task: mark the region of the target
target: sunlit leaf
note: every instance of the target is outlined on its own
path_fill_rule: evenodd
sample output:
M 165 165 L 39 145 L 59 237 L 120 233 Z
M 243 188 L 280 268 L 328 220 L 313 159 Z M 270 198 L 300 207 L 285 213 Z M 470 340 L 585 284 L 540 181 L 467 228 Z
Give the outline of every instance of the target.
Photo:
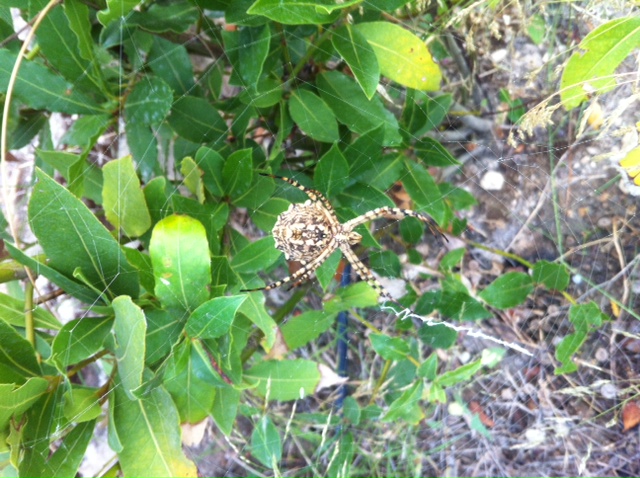
M 407 87 L 422 90 L 435 91 L 439 89 L 442 78 L 440 68 L 433 60 L 423 40 L 404 28 L 392 22 L 370 22 L 366 23 L 359 23 L 355 27 L 368 41 L 377 57 L 381 74 Z
M 580 44 L 578 52 L 573 53 L 566 66 L 561 79 L 561 99 L 564 106 L 567 110 L 573 109 L 593 94 L 600 94 L 611 90 L 617 83 L 614 73 L 623 60 L 634 50 L 640 46 L 640 17 L 634 16 L 626 16 L 603 24 L 587 35 Z
M 166 476 L 197 477 L 196 466 L 184 455 L 181 445 L 181 437 L 178 413 L 169 393 L 161 386 L 153 389 L 142 399 L 130 400 L 125 394 L 121 386 L 116 385 L 113 412 L 114 425 L 122 448 L 118 455 L 124 476 Z

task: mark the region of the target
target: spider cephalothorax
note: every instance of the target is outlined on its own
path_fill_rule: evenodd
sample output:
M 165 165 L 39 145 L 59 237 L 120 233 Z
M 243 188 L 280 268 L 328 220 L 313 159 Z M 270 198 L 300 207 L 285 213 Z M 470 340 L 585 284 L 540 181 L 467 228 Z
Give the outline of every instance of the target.
M 303 266 L 297 271 L 284 279 L 255 290 L 269 290 L 280 286 L 288 282 L 299 284 L 309 279 L 312 273 L 336 250 L 340 249 L 361 279 L 369 283 L 383 300 L 394 300 L 352 250 L 350 246 L 359 243 L 362 238 L 354 229 L 360 225 L 378 218 L 399 219 L 414 217 L 427 224 L 432 233 L 446 238 L 435 222 L 425 214 L 406 209 L 391 207 L 380 207 L 341 224 L 327 199 L 318 191 L 306 188 L 293 179 L 280 177 L 284 181 L 303 191 L 310 199 L 300 204 L 291 204 L 287 210 L 279 215 L 272 231 L 276 247 L 284 253 L 286 259 L 300 262 Z

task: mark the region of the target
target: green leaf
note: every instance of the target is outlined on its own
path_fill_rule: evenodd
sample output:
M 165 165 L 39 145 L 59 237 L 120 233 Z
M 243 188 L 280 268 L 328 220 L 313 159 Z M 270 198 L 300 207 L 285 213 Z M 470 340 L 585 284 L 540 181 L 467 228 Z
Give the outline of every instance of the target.
M 153 36 L 153 45 L 149 53 L 149 57 L 147 63 L 154 73 L 165 82 L 169 85 L 176 95 L 187 95 L 193 91 L 195 84 L 193 70 L 190 57 L 184 45 L 171 42 L 158 36 Z M 185 110 L 188 110 L 188 106 L 185 106 Z M 211 120 L 218 118 L 212 117 Z
M 478 360 L 464 365 L 454 370 L 444 372 L 438 376 L 435 380 L 440 386 L 445 387 L 452 386 L 467 381 L 473 377 L 483 366 L 482 360 Z
M 12 383 L 0 383 L 0 429 L 4 430 L 12 416 L 19 416 L 27 410 L 43 396 L 47 391 L 49 385 L 48 381 L 40 377 L 31 377 L 19 385 Z
M 395 23 L 387 22 L 371 22 L 369 23 L 359 23 L 355 27 L 368 41 L 376 55 L 381 73 L 394 81 L 410 88 L 421 90 L 435 91 L 439 89 L 442 78 L 439 66 L 433 60 L 423 40 Z
M 268 25 L 256 27 L 246 27 L 239 31 L 237 62 L 234 67 L 238 72 L 243 81 L 245 86 L 249 87 L 256 85 L 263 72 L 263 67 L 269 51 L 271 35 L 270 29 Z
M 237 198 L 246 192 L 251 186 L 253 179 L 252 149 L 244 149 L 233 152 L 227 159 L 222 170 L 222 177 L 225 193 L 233 199 Z
M 338 4 L 331 0 L 317 0 L 313 2 L 301 2 L 298 0 L 257 0 L 246 12 L 252 15 L 262 15 L 276 22 L 289 25 L 312 24 L 320 24 L 331 23 L 337 19 L 339 15 L 339 10 L 344 9 L 356 4 L 360 3 L 361 0 L 349 0 Z
M 112 118 L 108 115 L 92 115 L 90 116 L 83 116 L 74 121 L 63 137 L 60 141 L 64 144 L 78 146 L 85 151 L 90 150 L 95 144 L 99 138 L 106 130 L 112 122 Z
M 346 159 L 340 151 L 337 143 L 335 143 L 328 152 L 324 154 L 317 164 L 314 175 L 314 183 L 317 189 L 324 193 L 326 197 L 331 197 L 343 190 L 349 181 L 348 172 L 349 174 L 349 166 Z
M 278 216 L 283 212 L 286 211 L 289 206 L 290 202 L 284 199 L 275 197 L 269 199 L 261 204 L 260 206 L 251 213 L 251 217 L 255 224 L 264 231 L 272 231 Z
M 243 207 L 254 210 L 260 207 L 271 198 L 275 189 L 275 184 L 272 179 L 264 176 L 255 176 L 249 188 L 244 193 L 233 199 L 233 204 L 238 207 Z
M 100 22 L 103 26 L 106 26 L 113 21 L 124 18 L 140 3 L 139 0 L 107 0 L 106 3 L 107 8 L 98 12 L 97 17 Z
M 416 218 L 412 217 L 408 217 L 401 221 L 400 222 L 400 231 L 403 241 L 409 244 L 415 244 L 419 243 L 422 239 L 424 232 L 425 227 L 424 223 Z
M 437 377 L 437 373 L 438 361 L 437 354 L 434 352 L 421 364 L 418 370 L 418 376 L 427 380 L 432 381 Z
M 196 195 L 197 201 L 201 204 L 203 204 L 205 200 L 204 185 L 202 178 L 203 172 L 197 165 L 193 158 L 187 156 L 180 162 L 180 171 L 184 177 L 184 183 L 192 194 Z
M 108 93 L 98 62 L 92 58 L 94 45 L 90 36 L 91 32 L 88 8 L 81 6 L 69 9 L 65 4 L 65 9 L 54 9 L 49 12 L 38 27 L 36 34 L 41 52 L 47 59 L 48 64 L 52 65 L 54 70 L 61 74 L 77 88 L 84 92 L 104 98 Z M 71 28 L 69 20 L 72 16 L 74 19 L 73 26 L 76 32 Z M 79 44 L 77 32 L 81 32 L 82 38 Z M 81 20 L 77 15 L 84 16 Z
M 187 216 L 172 215 L 158 222 L 153 230 L 149 247 L 156 284 L 155 293 L 165 308 L 184 311 L 185 317 L 190 314 L 208 299 L 211 276 L 209 253 L 209 248 L 206 237 L 205 229 L 199 221 Z
M 145 362 L 150 365 L 155 363 L 165 358 L 172 348 L 182 336 L 183 332 L 184 324 L 179 316 L 160 309 L 146 309 L 145 314 L 147 321 L 147 334 L 145 338 L 145 349 L 146 353 Z
M 252 382 L 257 382 L 256 392 L 261 396 L 267 396 L 271 400 L 287 401 L 301 399 L 314 393 L 320 382 L 321 375 L 317 363 L 307 360 L 298 359 L 277 361 L 273 360 L 265 360 L 245 372 L 244 378 Z
M 34 188 L 29 205 L 29 217 L 32 229 L 49 259 L 51 267 L 71 278 L 78 268 L 96 289 L 106 291 L 110 296 L 125 295 L 137 297 L 139 290 L 139 280 L 137 271 L 129 265 L 118 243 L 85 205 L 68 191 L 38 169 L 36 173 L 38 181 Z
M 115 342 L 115 354 L 118 365 L 118 372 L 125 392 L 133 401 L 136 397 L 133 392 L 141 386 L 144 367 L 146 322 L 143 311 L 131 301 L 129 296 L 121 296 L 114 299 L 112 304 L 115 314 L 115 319 L 113 327 Z
M 53 341 L 52 348 L 52 360 L 57 365 L 60 370 L 65 370 L 69 365 L 77 363 L 85 359 L 102 350 L 104 341 L 109 334 L 113 325 L 113 321 L 112 317 L 98 318 L 85 317 L 85 318 L 73 320 L 64 325 Z
M 289 104 L 289 109 L 291 116 L 303 132 L 315 140 L 328 143 L 337 142 L 339 138 L 338 125 L 334 113 L 320 97 L 307 90 L 299 89 L 291 97 Z
M 417 140 L 414 147 L 415 149 L 416 156 L 422 160 L 425 165 L 442 167 L 455 166 L 460 165 L 460 162 L 456 160 L 446 148 L 437 140 L 425 136 Z
M 384 141 L 384 128 L 382 125 L 361 135 L 347 146 L 344 151 L 345 157 L 349 158 L 350 170 L 351 177 L 360 181 L 365 175 L 369 174 L 372 167 L 376 167 L 383 157 L 382 152 Z M 380 186 L 376 183 L 379 188 Z M 365 182 L 370 183 L 370 181 Z
M 209 358 L 200 341 L 184 341 L 174 348 L 167 362 L 167 366 L 163 378 L 165 387 L 171 395 L 180 415 L 180 422 L 198 423 L 207 417 L 213 404 L 216 392 L 214 373 L 209 362 Z
M 336 250 L 315 270 L 315 275 L 323 290 L 326 291 L 335 276 L 342 257 L 342 254 L 340 250 Z
M 443 256 L 440 262 L 439 269 L 443 271 L 450 271 L 461 264 L 461 262 L 464 257 L 466 250 L 463 246 L 462 248 L 455 249 L 448 252 Z
M 439 190 L 433 178 L 425 168 L 419 164 L 408 161 L 406 163 L 406 174 L 403 178 L 402 181 L 411 198 L 416 204 L 416 210 L 428 212 L 439 225 L 443 223 L 446 213 L 444 204 Z
M 399 277 L 401 272 L 402 267 L 398 255 L 391 251 L 374 251 L 369 255 L 370 267 L 376 272 L 385 277 Z
M 587 99 L 593 93 L 602 94 L 614 88 L 617 83 L 614 73 L 624 59 L 640 46 L 640 16 L 627 16 L 609 22 L 597 28 L 586 36 L 578 47 L 581 52 L 574 53 L 568 61 L 562 76 L 560 88 L 562 103 L 567 110 L 571 110 Z
M 162 122 L 169 113 L 173 100 L 173 92 L 170 86 L 160 78 L 151 76 L 144 79 L 136 84 L 127 98 L 125 105 L 125 114 L 128 121 L 132 121 L 148 125 L 156 125 Z
M 505 309 L 517 306 L 525 301 L 528 295 L 534 289 L 531 277 L 526 274 L 517 272 L 511 272 L 505 274 L 497 279 L 493 282 L 479 294 L 479 297 L 488 304 L 499 309 Z
M 235 422 L 238 407 L 241 395 L 241 392 L 229 386 L 227 387 L 218 388 L 215 395 L 213 405 L 211 411 L 212 416 L 217 426 L 226 436 L 230 436 L 233 430 L 233 426 Z
M 394 207 L 395 205 L 388 195 L 376 188 L 366 183 L 362 183 L 358 182 L 344 189 L 338 197 L 342 205 L 351 208 L 356 214 L 363 214 L 379 207 L 387 206 Z
M 366 96 L 358 84 L 352 79 L 337 71 L 321 73 L 317 78 L 317 86 L 322 98 L 333 111 L 337 119 L 355 133 L 364 134 L 382 125 L 384 126 L 384 141 L 383 146 L 391 146 L 400 144 L 402 139 L 399 133 L 399 127 L 396 119 L 389 111 L 385 109 L 379 97 L 373 97 L 370 101 Z
M 353 459 L 356 449 L 354 441 L 353 433 L 349 431 L 339 434 L 339 439 L 335 444 L 335 452 L 331 453 L 332 459 L 329 464 L 326 472 L 327 476 L 354 476 L 351 472 L 352 465 L 354 460 Z M 345 400 L 344 412 L 345 420 L 347 417 L 347 405 L 352 397 L 348 396 Z
M 145 181 L 149 181 L 154 175 L 161 174 L 160 168 L 158 162 L 158 140 L 150 126 L 134 121 L 127 121 L 125 124 L 125 131 L 129 148 L 133 157 L 140 170 L 140 174 Z
M 280 328 L 280 332 L 289 350 L 294 350 L 314 340 L 331 327 L 335 323 L 336 313 L 330 314 L 320 311 L 308 311 L 289 319 Z
M 46 130 L 49 123 L 49 117 L 40 111 L 29 111 L 21 110 L 18 122 L 12 130 L 9 126 L 11 132 L 8 147 L 9 150 L 15 150 L 23 148 L 32 142 L 35 136 Z
M 0 320 L 0 383 L 24 383 L 26 379 L 35 376 L 39 376 L 43 373 L 36 357 L 35 351 L 30 343 L 18 333 L 15 329 L 5 322 Z
M 265 301 L 264 293 L 257 291 L 248 294 L 248 299 L 244 301 L 240 307 L 239 311 L 244 315 L 264 333 L 264 342 L 262 345 L 267 352 L 272 348 L 275 342 L 277 326 L 274 320 L 267 312 L 264 305 Z
M 99 398 L 99 390 L 97 389 L 80 386 L 73 384 L 71 390 L 65 391 L 63 412 L 65 417 L 71 422 L 84 422 L 96 419 L 102 414 L 102 409 Z
M 588 329 L 594 327 L 600 327 L 604 321 L 608 321 L 608 316 L 602 312 L 595 302 L 592 301 L 582 305 L 572 305 L 569 310 L 569 320 L 578 328 Z
M 570 277 L 566 267 L 561 264 L 556 264 L 545 260 L 541 260 L 534 264 L 532 271 L 532 278 L 534 282 L 544 284 L 548 289 L 561 291 L 565 289 L 569 285 Z
M 53 455 L 49 455 L 44 469 L 40 474 L 36 473 L 32 474 L 28 472 L 21 476 L 76 476 L 79 467 L 82 461 L 85 457 L 86 450 L 93 436 L 93 432 L 95 427 L 95 420 L 89 420 L 75 426 L 65 435 L 64 439 Z M 48 456 L 43 453 L 42 456 Z
M 235 272 L 231 268 L 227 256 L 213 256 L 211 261 L 212 275 L 212 284 L 215 286 L 220 286 L 224 285 L 231 286 L 240 282 Z
M 528 27 L 527 32 L 529 36 L 535 45 L 541 45 L 544 40 L 547 30 L 547 24 L 545 18 L 539 14 L 535 14 L 530 18 Z
M 281 251 L 276 249 L 273 237 L 269 236 L 252 243 L 248 246 L 243 248 L 235 255 L 231 261 L 231 266 L 235 272 L 240 274 L 249 273 L 256 273 L 264 270 L 274 264 L 277 259 L 281 256 Z
M 425 133 L 438 127 L 447 115 L 453 103 L 453 98 L 451 94 L 446 94 L 431 98 L 421 92 L 413 90 L 408 90 L 405 102 L 405 107 L 402 114 L 402 120 L 408 132 L 414 137 L 422 137 Z M 418 100 L 422 97 L 422 101 Z
M 438 308 L 444 316 L 461 321 L 471 321 L 491 317 L 491 313 L 485 309 L 481 303 L 467 294 L 460 292 L 454 292 L 444 291 Z
M 362 413 L 359 405 L 356 399 L 351 396 L 347 396 L 344 401 L 343 415 L 345 420 L 354 425 L 359 425 Z
M 457 336 L 457 332 L 443 324 L 431 323 L 424 323 L 418 330 L 418 336 L 423 343 L 428 346 L 435 349 L 448 349 L 456 342 Z M 402 322 L 397 327 L 399 330 Z
M 162 387 L 153 388 L 144 398 L 137 400 L 130 400 L 120 386 L 116 386 L 113 410 L 114 426 L 123 449 L 117 454 L 124 476 L 166 476 L 197 477 L 196 465 L 186 458 L 182 450 L 179 415 L 169 393 Z
M 190 2 L 183 0 L 174 0 L 164 5 L 155 3 L 150 5 L 144 12 L 136 11 L 131 12 L 126 18 L 127 27 L 138 26 L 144 30 L 156 33 L 162 33 L 170 31 L 176 33 L 183 33 L 199 19 L 200 10 Z
M 389 409 L 382 419 L 385 422 L 391 422 L 399 420 L 403 420 L 413 425 L 417 425 L 425 416 L 419 402 L 422 396 L 423 385 L 423 381 L 417 381 L 413 386 L 408 389 L 390 405 Z
M 247 11 L 255 2 L 255 0 L 233 0 L 224 8 L 226 21 L 230 24 L 236 24 L 244 26 L 259 26 L 268 23 L 268 19 L 262 16 L 248 13 Z
M 364 36 L 348 24 L 335 30 L 332 37 L 332 42 L 335 49 L 343 58 L 353 73 L 356 80 L 358 82 L 366 96 L 370 99 L 374 96 L 379 82 L 380 72 L 375 53 Z
M 467 191 L 460 188 L 454 187 L 449 183 L 440 183 L 438 187 L 443 198 L 446 198 L 447 203 L 450 203 L 454 210 L 458 211 L 459 210 L 469 209 L 473 206 L 477 204 L 477 200 Z
M 0 293 L 0 318 L 8 324 L 19 327 L 25 327 L 25 305 L 24 301 L 2 293 Z M 35 307 L 30 310 L 35 321 L 35 327 L 55 330 L 59 330 L 62 326 L 58 319 L 45 309 L 39 307 Z
M 82 192 L 77 189 L 83 185 L 83 180 L 79 178 L 80 174 L 84 169 L 84 162 L 83 155 L 61 151 L 36 150 L 36 155 L 42 162 L 60 172 L 69 185 L 69 190 L 78 197 L 82 196 Z
M 23 448 L 23 454 L 18 469 L 18 476 L 54 476 L 52 475 L 45 475 L 45 471 L 50 472 L 47 468 L 47 462 L 51 452 L 49 447 L 52 429 L 51 424 L 54 420 L 54 412 L 55 408 L 62 396 L 62 387 L 57 387 L 44 395 L 31 407 L 24 413 L 25 424 L 20 433 L 21 443 L 26 443 L 32 445 Z
M 220 337 L 228 332 L 238 309 L 247 297 L 245 294 L 235 296 L 217 297 L 206 302 L 199 307 L 192 313 L 187 322 L 185 330 L 188 336 L 192 338 L 201 338 L 203 339 Z
M 251 454 L 264 465 L 269 468 L 275 469 L 282 456 L 282 445 L 280 436 L 276 427 L 267 416 L 263 416 L 254 428 L 251 438 Z
M 199 148 L 195 157 L 195 161 L 200 169 L 203 171 L 203 180 L 205 188 L 214 196 L 218 198 L 224 196 L 224 188 L 222 176 L 223 167 L 225 163 L 224 158 L 216 151 L 210 148 L 202 146 L 204 147 Z
M 385 360 L 404 360 L 410 351 L 408 344 L 400 338 L 393 338 L 387 335 L 381 334 L 372 334 L 369 336 L 374 350 Z
M 106 217 L 117 230 L 121 228 L 128 237 L 138 237 L 144 234 L 151 226 L 151 219 L 143 192 L 131 156 L 127 156 L 117 160 L 110 161 L 103 166 L 103 176 L 104 180 L 103 193 L 103 205 Z
M 95 105 L 95 101 L 75 90 L 73 85 L 58 75 L 54 74 L 43 66 L 34 62 L 24 60 L 22 64 L 14 88 L 14 94 L 25 104 L 34 109 L 46 109 L 47 111 L 71 114 L 104 114 L 106 110 Z M 1 49 L 0 54 L 0 91 L 6 93 L 11 72 L 18 56 L 6 49 Z
M 239 99 L 245 104 L 260 108 L 268 108 L 277 104 L 281 101 L 284 91 L 284 86 L 281 80 L 263 77 L 254 85 L 245 89 L 240 95 Z
M 195 143 L 214 143 L 219 142 L 225 139 L 227 134 L 227 125 L 216 109 L 210 103 L 203 99 L 191 96 L 183 96 L 174 103 L 171 114 L 169 117 L 169 123 L 175 132 L 184 138 Z
M 444 316 L 461 321 L 471 321 L 491 317 L 491 313 L 485 309 L 479 301 L 469 295 L 468 290 L 459 280 L 451 276 L 442 281 L 442 293 L 438 299 L 437 307 Z M 423 297 L 429 299 L 428 295 L 424 293 Z M 425 313 L 422 309 L 420 312 Z
M 42 275 L 70 295 L 85 303 L 94 304 L 98 301 L 104 300 L 100 292 L 78 283 L 55 270 L 41 263 L 25 254 L 10 243 L 5 243 L 5 247 L 11 256 L 19 263 L 30 268 L 38 275 Z
M 374 289 L 369 286 L 366 282 L 359 282 L 339 289 L 335 297 L 324 303 L 324 310 L 328 313 L 335 313 L 343 310 L 347 310 L 351 308 L 370 307 L 378 305 L 378 295 Z
M 92 61 L 94 59 L 93 50 L 93 41 L 91 35 L 91 24 L 89 16 L 89 10 L 87 6 L 78 0 L 69 0 L 64 3 L 63 8 L 69 22 L 69 26 L 75 35 L 77 40 L 78 52 L 84 60 Z
M 594 302 L 590 302 L 582 305 L 572 305 L 569 310 L 569 319 L 576 329 L 574 333 L 568 335 L 558 344 L 555 354 L 556 359 L 562 363 L 562 366 L 557 368 L 554 372 L 556 375 L 564 373 L 571 373 L 576 371 L 578 367 L 572 360 L 572 356 L 578 351 L 585 341 L 589 333 L 601 326 L 608 318 L 598 307 Z

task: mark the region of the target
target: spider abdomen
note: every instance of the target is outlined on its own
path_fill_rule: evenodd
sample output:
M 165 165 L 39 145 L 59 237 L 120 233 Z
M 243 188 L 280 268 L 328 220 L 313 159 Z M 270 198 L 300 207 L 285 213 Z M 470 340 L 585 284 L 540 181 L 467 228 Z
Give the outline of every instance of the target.
M 309 201 L 301 204 L 291 204 L 287 210 L 279 215 L 273 230 L 273 236 L 275 240 L 275 246 L 284 253 L 286 259 L 302 262 L 304 264 L 317 257 L 328 247 L 334 233 L 324 211 L 316 204 Z

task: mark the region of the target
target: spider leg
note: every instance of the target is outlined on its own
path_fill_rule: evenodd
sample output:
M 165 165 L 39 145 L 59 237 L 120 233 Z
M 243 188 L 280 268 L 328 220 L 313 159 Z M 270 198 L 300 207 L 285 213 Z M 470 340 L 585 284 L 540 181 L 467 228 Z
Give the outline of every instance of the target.
M 313 189 L 307 188 L 295 180 L 291 178 L 262 173 L 259 173 L 263 176 L 269 177 L 282 180 L 288 183 L 302 191 L 313 201 L 315 202 L 319 201 L 329 211 L 333 212 L 333 208 L 332 206 L 322 193 L 317 190 Z
M 368 268 L 364 264 L 347 244 L 342 244 L 340 248 L 346 259 L 351 263 L 353 268 L 361 279 L 366 282 L 379 294 L 380 298 L 386 301 L 390 301 L 397 304 L 398 303 L 374 276 Z
M 393 219 L 401 220 L 407 217 L 414 217 L 426 224 L 429 228 L 430 232 L 438 238 L 444 238 L 448 243 L 448 240 L 441 229 L 431 217 L 424 213 L 418 212 L 411 210 L 385 206 L 370 211 L 362 215 L 348 221 L 344 225 L 344 229 L 351 231 L 356 227 L 367 222 L 380 218 Z
M 250 292 L 262 290 L 270 290 L 281 286 L 290 282 L 294 282 L 293 288 L 307 281 L 311 275 L 326 259 L 329 255 L 335 251 L 338 247 L 337 243 L 333 239 L 328 245 L 317 257 L 302 266 L 299 270 L 287 277 L 269 284 L 264 287 L 253 289 L 242 290 L 242 292 Z

